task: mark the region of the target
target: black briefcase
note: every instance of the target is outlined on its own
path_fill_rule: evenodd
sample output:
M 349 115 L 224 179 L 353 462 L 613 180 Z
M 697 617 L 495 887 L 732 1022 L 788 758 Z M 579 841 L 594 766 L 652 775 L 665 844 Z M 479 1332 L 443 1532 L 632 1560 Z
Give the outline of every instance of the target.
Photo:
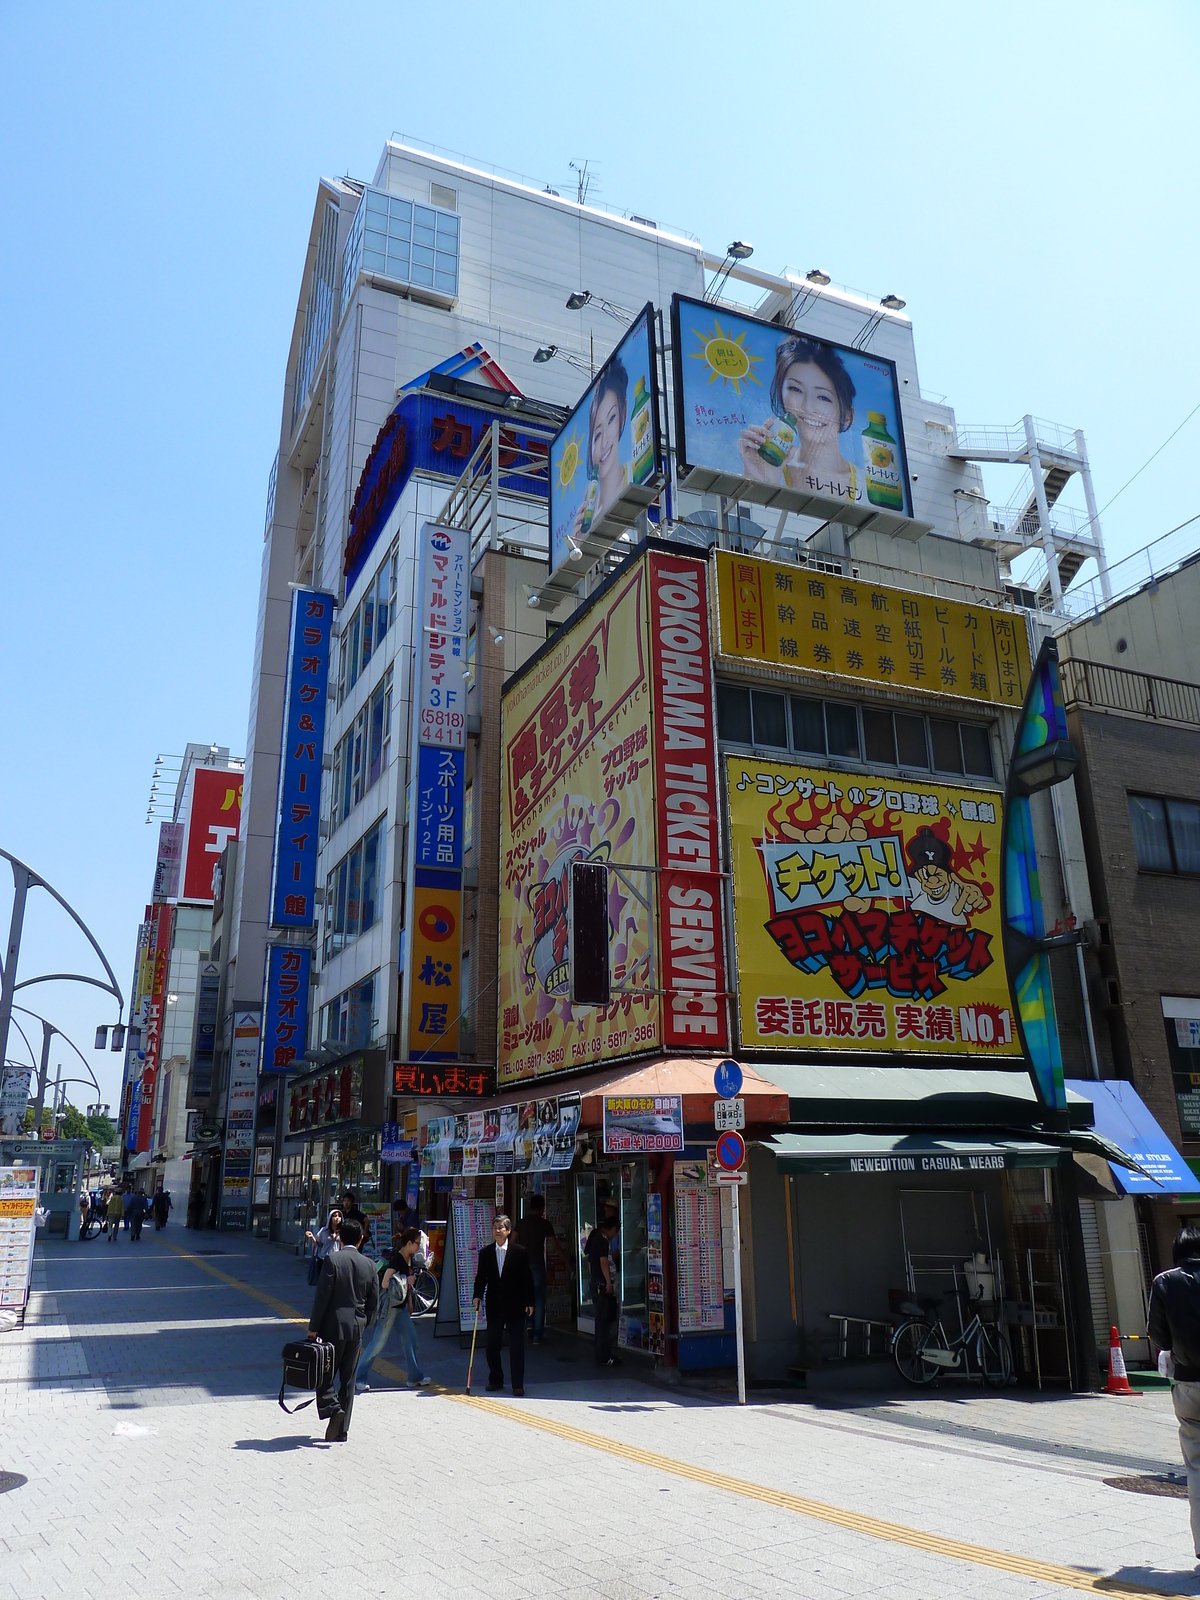
M 284 1392 L 289 1385 L 315 1396 L 332 1385 L 335 1371 L 335 1348 L 332 1343 L 319 1339 L 290 1342 L 283 1347 L 283 1378 L 277 1402 L 286 1413 L 293 1414 L 314 1402 L 310 1399 L 290 1409 L 284 1402 Z

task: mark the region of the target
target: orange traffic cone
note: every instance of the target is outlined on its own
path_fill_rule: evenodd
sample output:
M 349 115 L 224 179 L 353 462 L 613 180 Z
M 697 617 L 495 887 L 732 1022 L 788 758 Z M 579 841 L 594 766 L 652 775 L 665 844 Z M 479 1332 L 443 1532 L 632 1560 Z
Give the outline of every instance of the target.
M 1115 1326 L 1111 1328 L 1109 1369 L 1106 1392 L 1111 1395 L 1137 1396 L 1140 1392 L 1132 1390 L 1128 1380 L 1118 1330 Z

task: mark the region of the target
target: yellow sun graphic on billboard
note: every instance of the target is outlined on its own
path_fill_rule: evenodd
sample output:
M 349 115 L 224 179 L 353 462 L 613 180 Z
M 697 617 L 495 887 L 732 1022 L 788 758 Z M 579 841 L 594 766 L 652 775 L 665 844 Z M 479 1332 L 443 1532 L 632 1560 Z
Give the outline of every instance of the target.
M 722 330 L 715 317 L 711 331 L 706 332 L 693 328 L 693 335 L 700 343 L 701 349 L 692 353 L 692 358 L 704 362 L 710 368 L 708 381 L 711 385 L 719 379 L 732 385 L 740 397 L 742 383 L 760 384 L 752 369 L 764 359 L 744 348 L 745 332 L 735 336 Z
M 565 490 L 571 487 L 582 458 L 582 437 L 573 429 L 565 444 L 559 466 L 559 487 Z

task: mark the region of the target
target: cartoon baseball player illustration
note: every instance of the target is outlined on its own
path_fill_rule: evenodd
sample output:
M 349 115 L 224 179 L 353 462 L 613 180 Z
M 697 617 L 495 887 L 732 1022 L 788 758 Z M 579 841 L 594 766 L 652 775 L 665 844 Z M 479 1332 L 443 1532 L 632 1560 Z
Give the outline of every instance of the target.
M 922 827 L 906 846 L 911 876 L 920 889 L 910 900 L 910 911 L 930 915 L 947 925 L 966 926 L 968 921 L 967 912 L 982 910 L 987 904 L 986 896 L 977 885 L 961 880 L 951 872 L 952 854 L 950 846 L 927 827 Z

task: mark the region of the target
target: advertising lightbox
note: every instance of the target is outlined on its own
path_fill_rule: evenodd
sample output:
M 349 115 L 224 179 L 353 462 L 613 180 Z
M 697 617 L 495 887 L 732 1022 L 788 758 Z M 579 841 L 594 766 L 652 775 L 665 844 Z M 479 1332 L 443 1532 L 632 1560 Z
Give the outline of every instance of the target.
M 580 548 L 599 555 L 655 499 L 662 482 L 662 454 L 659 430 L 659 396 L 653 306 L 648 302 L 551 444 L 549 465 L 550 567 L 551 575 L 572 558 L 570 539 Z
M 239 837 L 244 776 L 241 771 L 200 766 L 192 769 L 192 788 L 181 898 L 185 901 L 211 903 L 213 899 L 213 873 L 227 844 Z M 160 862 L 163 854 L 163 842 L 160 838 Z M 167 886 L 164 898 L 174 892 Z
M 692 490 L 715 492 L 855 525 L 871 524 L 886 532 L 906 532 L 913 516 L 895 364 L 887 359 L 677 295 L 672 302 L 678 482 Z
M 968 1056 L 1019 1067 L 1023 1055 L 1011 1006 L 1002 947 L 1000 895 L 1002 801 L 997 791 L 886 775 L 862 775 L 730 755 L 725 762 L 730 829 L 741 1046 L 762 1050 Z

